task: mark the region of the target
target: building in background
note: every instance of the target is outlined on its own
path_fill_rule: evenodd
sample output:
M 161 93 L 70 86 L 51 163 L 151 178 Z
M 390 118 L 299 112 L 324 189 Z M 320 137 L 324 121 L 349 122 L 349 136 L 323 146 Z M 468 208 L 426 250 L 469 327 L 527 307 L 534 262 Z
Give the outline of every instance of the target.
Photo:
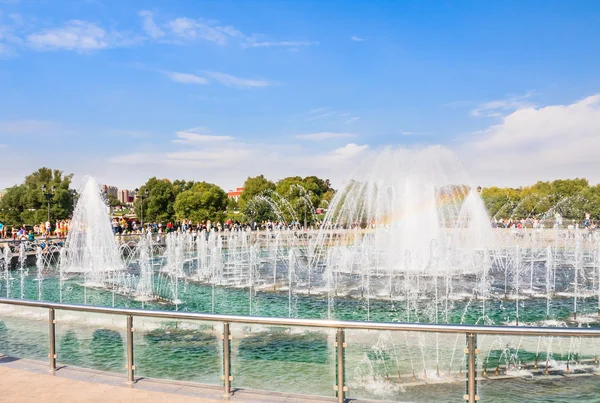
M 128 205 L 130 202 L 130 191 L 125 189 L 123 189 L 118 191 L 118 195 L 117 197 L 119 201 L 120 202 L 124 205 Z
M 239 187 L 234 191 L 232 190 L 227 193 L 227 195 L 229 199 L 233 199 L 237 202 L 244 189 L 243 187 Z
M 102 193 L 103 193 L 107 196 L 112 196 L 116 198 L 118 198 L 118 193 L 119 191 L 117 187 L 113 186 L 106 185 L 102 185 L 101 188 Z

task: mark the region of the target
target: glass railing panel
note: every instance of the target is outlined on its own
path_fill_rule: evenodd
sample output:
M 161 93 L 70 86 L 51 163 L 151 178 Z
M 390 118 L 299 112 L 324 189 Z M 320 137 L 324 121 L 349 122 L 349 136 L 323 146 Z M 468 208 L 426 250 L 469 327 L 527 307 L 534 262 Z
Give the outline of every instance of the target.
M 134 363 L 136 367 L 136 376 L 195 382 L 206 384 L 221 385 L 222 365 L 222 344 L 221 335 L 223 331 L 223 326 L 221 322 L 190 321 L 144 317 L 134 317 L 133 321 L 134 329 Z
M 56 310 L 56 339 L 57 363 L 104 371 L 119 373 L 126 373 L 126 348 L 127 343 L 126 330 L 126 315 L 111 315 L 85 312 Z
M 249 389 L 324 396 L 334 396 L 335 374 L 335 329 L 323 329 L 296 327 L 249 325 L 231 323 L 231 332 L 232 336 L 231 365 L 233 378 L 232 387 Z
M 597 376 L 600 370 L 598 364 L 598 355 L 600 351 L 600 338 L 564 337 L 487 335 L 478 337 L 477 375 L 477 388 L 481 401 L 490 401 L 503 403 L 532 402 L 562 402 L 566 401 L 589 402 L 596 402 L 600 393 L 600 386 L 597 381 Z
M 38 360 L 47 361 L 49 352 L 48 309 L 42 308 L 34 308 L 12 305 L 0 304 L 0 354 L 16 358 L 26 358 Z
M 354 399 L 421 402 L 444 401 L 461 401 L 466 387 L 465 334 L 446 334 L 392 331 L 358 330 L 348 329 L 345 333 L 346 344 L 345 357 L 345 376 L 348 389 L 347 397 Z

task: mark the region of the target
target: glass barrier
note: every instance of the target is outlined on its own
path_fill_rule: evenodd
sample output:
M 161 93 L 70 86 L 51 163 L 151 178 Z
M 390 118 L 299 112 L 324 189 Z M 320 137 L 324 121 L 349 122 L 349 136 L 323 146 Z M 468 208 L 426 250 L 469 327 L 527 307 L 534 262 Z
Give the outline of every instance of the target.
M 390 331 L 360 330 L 347 329 L 345 333 L 346 346 L 345 353 L 345 378 L 348 389 L 347 397 L 357 399 L 422 402 L 443 401 L 461 401 L 466 392 L 466 356 L 464 352 L 466 341 L 465 334 L 448 334 Z
M 127 342 L 126 331 L 126 317 L 122 315 L 113 315 L 73 311 L 65 311 L 57 310 L 55 314 L 56 318 L 56 339 L 57 363 L 104 371 L 119 373 L 126 373 L 126 346 Z
M 600 387 L 596 378 L 599 370 L 598 357 L 600 350 L 600 341 L 596 338 L 528 336 L 479 335 L 477 341 L 479 352 L 477 359 L 477 390 L 481 400 L 504 403 L 521 402 L 525 400 L 529 402 L 562 402 L 566 401 L 589 402 L 597 402 L 600 394 Z
M 533 402 L 598 402 L 600 386 L 596 378 L 600 371 L 600 341 L 598 337 L 571 337 L 486 335 L 347 329 L 324 329 L 296 326 L 281 326 L 151 318 L 134 316 L 132 332 L 135 378 L 150 377 L 222 386 L 224 369 L 228 362 L 231 372 L 231 388 L 334 397 L 338 376 L 343 377 L 346 397 L 352 399 L 423 402 L 440 401 L 462 401 L 471 385 L 476 385 L 474 400 L 508 403 L 526 401 Z M 56 363 L 124 374 L 126 370 L 128 316 L 62 310 L 56 309 Z M 0 304 L 0 355 L 48 362 L 49 347 L 50 309 Z M 475 359 L 474 383 L 468 384 L 468 361 Z M 228 344 L 222 337 L 225 329 L 229 329 L 231 339 Z M 224 356 L 225 346 L 230 347 L 230 355 Z
M 44 308 L 35 308 L 7 305 L 0 304 L 0 353 L 10 357 L 19 358 L 26 358 L 44 361 L 47 361 L 49 352 L 48 309 Z
M 134 359 L 136 377 L 147 377 L 196 382 L 205 384 L 222 385 L 221 376 L 223 372 L 223 357 L 221 336 L 223 332 L 223 326 L 221 322 L 188 321 L 142 317 L 133 317 Z
M 295 327 L 249 325 L 231 323 L 230 330 L 233 338 L 231 342 L 231 368 L 233 377 L 232 388 L 241 388 L 323 396 L 336 396 L 333 387 L 335 383 L 335 329 L 323 329 Z

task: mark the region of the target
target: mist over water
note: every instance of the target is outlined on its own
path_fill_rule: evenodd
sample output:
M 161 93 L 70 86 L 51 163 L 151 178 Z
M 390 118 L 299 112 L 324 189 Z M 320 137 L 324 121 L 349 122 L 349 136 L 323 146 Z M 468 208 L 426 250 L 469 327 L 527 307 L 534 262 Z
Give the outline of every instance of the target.
M 13 250 L 7 247 L 0 256 L 0 296 L 113 306 L 229 314 L 371 321 L 560 326 L 597 326 L 600 303 L 600 236 L 578 228 L 493 229 L 475 184 L 454 154 L 441 146 L 415 149 L 388 148 L 360 163 L 332 200 L 321 227 L 312 229 L 277 229 L 270 231 L 220 231 L 163 234 L 159 241 L 150 235 L 114 237 L 107 205 L 95 180 L 89 177 L 81 191 L 64 249 L 37 249 L 37 266 L 27 268 L 25 243 Z M 464 335 L 347 330 L 346 334 L 350 346 L 346 352 L 347 379 L 353 397 L 428 401 L 459 400 L 464 392 Z M 577 384 L 590 388 L 580 392 L 568 374 L 591 377 L 598 373 L 598 341 L 572 338 L 492 336 L 478 337 L 479 359 L 478 375 L 486 380 L 478 392 L 492 401 L 516 401 L 501 389 L 506 384 L 520 393 L 533 389 L 589 399 L 597 388 L 586 378 L 577 378 Z M 333 333 L 291 327 L 271 328 L 233 324 L 238 359 L 233 368 L 250 368 L 245 375 L 235 377 L 242 387 L 330 395 Z M 187 358 L 167 355 L 157 360 L 156 355 L 176 342 L 186 348 L 199 348 L 196 341 L 203 340 L 202 354 L 217 364 L 220 343 L 211 327 L 192 325 L 180 326 L 147 319 L 140 331 L 148 345 L 137 347 L 146 375 L 187 379 L 190 375 L 181 369 Z M 97 318 L 93 335 L 80 327 L 81 319 L 66 319 L 60 323 L 83 340 L 96 337 L 103 347 L 80 355 L 83 365 L 93 367 L 113 350 L 122 349 L 113 319 Z M 255 201 L 269 204 L 281 221 L 293 207 L 281 194 L 262 194 Z M 21 332 L 28 327 L 21 315 L 10 313 L 6 322 L 10 331 Z M 15 342 L 9 351 L 13 354 L 44 354 Z M 16 253 L 20 267 L 11 273 L 7 264 Z M 116 360 L 109 370 L 122 370 L 121 362 Z M 299 382 L 295 370 L 306 375 L 307 382 Z M 218 378 L 211 373 L 202 378 L 210 382 Z
M 65 252 L 61 258 L 59 269 L 61 273 L 75 273 L 84 274 L 87 280 L 93 283 L 101 283 L 114 272 L 124 270 L 124 264 L 121 257 L 121 253 L 114 235 L 109 214 L 109 209 L 97 183 L 94 178 L 88 177 L 80 191 L 80 196 L 74 211 L 65 245 Z
M 316 247 L 321 248 L 327 246 L 323 241 L 329 230 L 337 225 L 355 228 L 354 234 L 351 230 L 339 244 L 343 254 L 351 254 L 350 264 L 354 265 L 356 259 L 363 259 L 366 252 L 368 260 L 356 263 L 363 265 L 371 265 L 378 270 L 391 273 L 409 271 L 431 274 L 452 271 L 470 271 L 474 269 L 468 262 L 473 254 L 494 246 L 493 232 L 484 206 L 469 176 L 453 152 L 438 146 L 419 149 L 387 148 L 377 156 L 362 163 L 350 177 L 345 186 L 339 190 L 330 204 Z

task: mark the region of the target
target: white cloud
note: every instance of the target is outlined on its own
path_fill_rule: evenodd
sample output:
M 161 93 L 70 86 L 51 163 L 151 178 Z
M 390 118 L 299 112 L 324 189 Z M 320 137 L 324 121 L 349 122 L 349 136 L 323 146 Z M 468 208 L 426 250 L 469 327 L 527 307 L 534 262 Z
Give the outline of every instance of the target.
M 322 119 L 336 114 L 338 112 L 332 111 L 328 111 L 330 112 L 319 113 L 317 114 L 311 113 L 311 116 L 308 117 L 304 120 L 307 121 L 312 121 Z
M 423 136 L 433 134 L 430 132 L 421 132 L 407 131 L 403 131 L 399 133 L 404 136 Z
M 221 142 L 232 141 L 236 138 L 230 136 L 226 136 L 212 135 L 208 129 L 203 128 L 199 127 L 182 131 L 176 132 L 177 139 L 173 140 L 174 143 L 190 144 L 194 143 Z
M 353 158 L 370 148 L 368 145 L 358 145 L 354 143 L 350 143 L 342 147 L 334 150 L 329 154 L 333 157 L 344 159 Z
M 240 141 L 230 136 L 214 136 L 208 129 L 199 127 L 178 132 L 168 146 L 162 146 L 163 150 L 132 150 L 132 152 L 113 156 L 108 159 L 108 164 L 100 165 L 91 172 L 105 181 L 122 186 L 137 186 L 151 176 L 203 180 L 208 180 L 227 189 L 240 186 L 247 177 L 264 174 L 270 179 L 275 180 L 294 175 L 318 175 L 339 184 L 356 165 L 357 160 L 362 157 L 368 146 L 351 143 L 337 149 L 317 148 L 308 148 L 296 145 L 288 145 L 257 141 L 249 142 Z M 123 169 L 127 169 L 128 174 L 126 178 L 122 175 Z
M 196 84 L 205 85 L 209 83 L 206 78 L 191 74 L 185 73 L 175 72 L 163 71 L 163 73 L 173 81 L 186 84 Z
M 165 34 L 154 21 L 152 12 L 147 10 L 139 11 L 138 15 L 142 18 L 144 31 L 151 37 L 156 39 L 164 36 Z
M 228 87 L 232 87 L 241 89 L 266 87 L 274 84 L 273 82 L 265 80 L 240 78 L 229 74 L 218 72 L 204 72 L 204 75 L 208 76 L 210 80 L 208 78 L 193 74 L 160 70 L 155 70 L 165 75 L 173 81 L 186 84 L 197 84 L 204 85 L 208 84 L 213 80 Z
M 572 177 L 585 177 L 594 182 L 600 181 L 600 160 L 597 153 L 600 148 L 600 93 L 570 104 L 523 108 L 513 112 L 504 118 L 501 123 L 491 126 L 484 130 L 472 134 L 472 138 L 457 150 L 468 168 L 478 180 L 485 184 L 512 185 L 521 185 L 534 183 L 539 180 L 547 180 Z
M 356 134 L 352 133 L 334 132 L 319 132 L 315 133 L 296 135 L 295 137 L 299 139 L 305 140 L 316 141 L 321 141 L 330 139 L 349 138 L 356 137 Z
M 227 74 L 219 72 L 205 72 L 206 75 L 222 84 L 230 87 L 241 88 L 257 88 L 270 86 L 274 83 L 266 80 L 254 79 L 249 79 L 237 77 Z
M 352 36 L 351 39 L 353 41 L 359 42 L 366 41 L 366 39 L 356 36 Z
M 232 42 L 246 48 L 271 47 L 287 47 L 295 49 L 301 47 L 318 45 L 319 42 L 311 41 L 272 40 L 265 35 L 255 33 L 248 35 L 233 26 L 222 24 L 218 21 L 199 18 L 179 17 L 168 21 L 161 26 L 155 22 L 153 13 L 144 10 L 139 12 L 140 17 L 142 17 L 145 31 L 153 38 L 163 41 L 169 41 L 180 44 L 186 41 L 204 40 L 215 43 L 220 46 L 224 46 Z M 167 39 L 167 34 L 165 30 L 169 33 L 173 40 Z
M 122 33 L 115 31 L 108 32 L 94 23 L 80 20 L 71 20 L 61 27 L 48 29 L 40 32 L 31 34 L 26 37 L 27 43 L 32 47 L 39 50 L 74 50 L 82 53 L 119 46 L 128 46 L 138 42 L 140 38 L 130 37 Z
M 339 123 L 350 124 L 360 119 L 360 117 L 352 116 L 352 114 L 348 112 L 342 112 L 334 110 L 330 110 L 327 108 L 316 108 L 309 111 L 307 115 L 304 119 L 304 121 L 309 122 L 322 119 L 329 118 L 328 121 L 338 121 Z
M 514 96 L 499 100 L 495 100 L 483 103 L 471 111 L 471 115 L 477 117 L 501 117 L 516 110 L 534 106 L 528 99 L 534 95 L 533 92 L 528 92 L 522 96 Z
M 235 31 L 229 27 L 224 27 L 216 25 L 213 26 L 209 23 L 199 20 L 188 18 L 176 18 L 167 24 L 173 34 L 180 38 L 188 40 L 202 39 L 213 42 L 222 46 L 226 45 L 228 40 Z

